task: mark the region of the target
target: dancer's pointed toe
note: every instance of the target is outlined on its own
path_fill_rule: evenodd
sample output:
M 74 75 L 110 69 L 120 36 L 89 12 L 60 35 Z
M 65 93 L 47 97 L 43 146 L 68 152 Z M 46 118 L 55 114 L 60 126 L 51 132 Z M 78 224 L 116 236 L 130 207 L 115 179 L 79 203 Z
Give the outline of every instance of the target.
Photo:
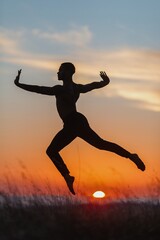
M 75 194 L 75 192 L 73 188 L 73 184 L 75 179 L 75 177 L 68 175 L 66 177 L 65 175 L 65 180 L 70 191 L 74 196 Z
M 137 154 L 132 154 L 130 158 L 137 166 L 139 170 L 140 169 L 141 171 L 145 171 L 145 166 L 143 162 L 139 157 Z

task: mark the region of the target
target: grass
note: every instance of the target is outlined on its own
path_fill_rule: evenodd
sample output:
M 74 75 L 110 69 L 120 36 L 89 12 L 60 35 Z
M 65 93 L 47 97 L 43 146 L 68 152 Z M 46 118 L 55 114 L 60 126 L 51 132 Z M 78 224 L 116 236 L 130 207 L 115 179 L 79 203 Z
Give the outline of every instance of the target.
M 1 193 L 1 198 L 3 202 L 0 206 L 0 239 L 3 240 L 51 240 L 49 239 L 60 240 L 68 239 L 75 240 L 115 240 L 160 240 L 160 201 L 129 201 L 110 202 L 102 204 L 94 202 L 73 201 L 73 198 L 68 198 L 64 199 L 59 197 L 57 198 L 53 196 L 50 198 L 32 196 L 29 200 L 24 197 L 20 197 L 13 200 L 8 194 Z
M 30 186 L 27 190 L 24 184 L 23 192 L 19 191 L 14 182 L 7 177 L 5 187 L 5 189 L 9 191 L 0 190 L 0 240 L 63 240 L 67 239 L 74 240 L 160 240 L 160 179 L 157 178 L 149 191 L 152 198 L 148 200 L 147 196 L 143 199 L 135 196 L 132 200 L 126 195 L 122 196 L 121 200 L 117 201 L 108 198 L 107 201 L 95 200 L 88 198 L 82 198 L 75 196 L 71 197 L 55 196 L 52 186 L 48 181 L 46 181 L 45 188 L 45 194 L 41 191 L 41 187 L 35 184 L 30 177 L 29 182 Z M 30 195 L 25 195 L 25 191 L 30 189 L 35 191 L 30 191 Z M 117 189 L 115 193 L 119 194 Z

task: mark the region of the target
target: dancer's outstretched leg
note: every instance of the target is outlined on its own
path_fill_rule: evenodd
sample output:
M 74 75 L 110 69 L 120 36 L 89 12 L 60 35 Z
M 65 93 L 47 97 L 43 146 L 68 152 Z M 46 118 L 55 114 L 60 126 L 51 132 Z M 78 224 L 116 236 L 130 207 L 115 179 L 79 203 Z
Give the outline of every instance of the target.
M 139 158 L 137 154 L 133 154 L 128 151 L 120 146 L 114 143 L 107 141 L 106 141 L 101 138 L 91 129 L 89 125 L 86 125 L 83 130 L 81 129 L 78 136 L 80 137 L 93 146 L 99 149 L 108 151 L 113 152 L 123 157 L 128 158 L 133 162 L 134 162 L 139 169 L 143 171 L 145 170 L 145 166 L 141 159 Z
M 73 187 L 73 183 L 75 178 L 68 173 L 70 173 L 61 156 L 60 157 L 59 151 L 69 144 L 72 140 L 73 141 L 76 136 L 70 134 L 64 129 L 62 129 L 54 138 L 51 143 L 47 149 L 46 153 L 50 158 L 56 167 L 64 178 L 71 193 L 74 194 L 75 194 Z

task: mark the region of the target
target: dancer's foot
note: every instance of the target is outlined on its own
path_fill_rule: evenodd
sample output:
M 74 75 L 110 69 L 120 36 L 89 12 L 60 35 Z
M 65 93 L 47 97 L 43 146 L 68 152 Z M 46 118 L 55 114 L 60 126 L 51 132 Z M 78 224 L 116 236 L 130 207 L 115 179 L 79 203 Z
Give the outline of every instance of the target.
M 73 184 L 75 177 L 69 175 L 65 175 L 67 176 L 64 176 L 64 178 L 70 191 L 74 196 L 75 194 L 73 187 Z
M 141 171 L 144 171 L 145 169 L 145 165 L 144 164 L 137 154 L 131 154 L 131 155 L 130 159 L 134 162 Z

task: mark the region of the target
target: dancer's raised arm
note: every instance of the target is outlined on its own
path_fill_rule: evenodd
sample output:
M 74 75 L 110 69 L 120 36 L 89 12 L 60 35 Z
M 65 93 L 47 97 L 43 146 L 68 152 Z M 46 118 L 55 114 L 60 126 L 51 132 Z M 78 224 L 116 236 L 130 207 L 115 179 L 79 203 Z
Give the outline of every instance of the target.
M 85 85 L 79 84 L 78 85 L 80 94 L 81 93 L 85 93 L 91 91 L 95 89 L 101 88 L 109 84 L 110 80 L 106 73 L 107 72 L 101 71 L 100 74 L 101 79 L 102 77 L 102 81 L 98 82 L 93 82 Z
M 55 95 L 57 92 L 60 86 L 55 86 L 51 87 L 41 86 L 34 85 L 24 84 L 19 82 L 21 72 L 21 68 L 18 72 L 18 74 L 15 79 L 14 81 L 15 85 L 27 91 L 33 92 L 46 95 Z

